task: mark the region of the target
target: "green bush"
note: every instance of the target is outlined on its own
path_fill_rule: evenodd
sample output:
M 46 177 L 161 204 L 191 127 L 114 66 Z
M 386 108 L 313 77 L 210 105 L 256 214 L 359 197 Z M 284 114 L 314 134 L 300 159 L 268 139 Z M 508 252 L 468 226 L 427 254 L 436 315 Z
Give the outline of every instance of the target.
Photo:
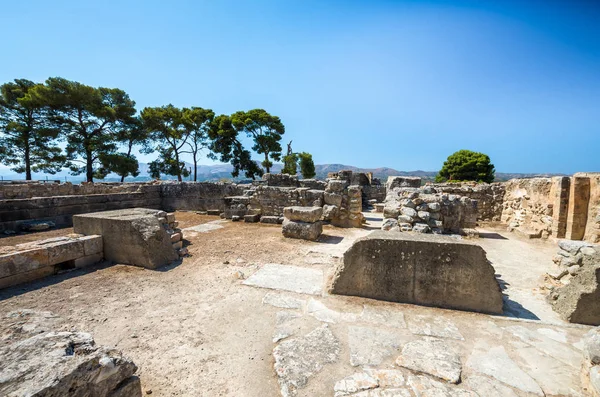
M 488 155 L 482 153 L 465 150 L 460 150 L 449 156 L 444 163 L 442 168 L 436 177 L 436 182 L 459 181 L 473 181 L 490 183 L 494 181 L 495 175 L 495 168 Z

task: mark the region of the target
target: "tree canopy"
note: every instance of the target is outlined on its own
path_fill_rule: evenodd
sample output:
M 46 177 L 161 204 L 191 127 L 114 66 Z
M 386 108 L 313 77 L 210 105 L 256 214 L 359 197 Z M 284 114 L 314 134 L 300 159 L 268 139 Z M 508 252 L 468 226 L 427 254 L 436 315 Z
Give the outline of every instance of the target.
M 245 132 L 247 136 L 252 137 L 254 145 L 252 149 L 259 154 L 265 155 L 262 164 L 266 173 L 269 173 L 273 164 L 271 160 L 280 161 L 282 148 L 280 142 L 282 136 L 285 132 L 285 128 L 279 117 L 271 115 L 266 111 L 262 109 L 255 109 L 248 111 L 240 111 L 232 114 L 231 119 L 233 125 L 238 132 Z
M 300 152 L 298 156 L 300 160 L 300 167 L 303 178 L 307 179 L 314 178 L 316 174 L 315 170 L 315 166 L 311 154 L 304 152 Z
M 460 150 L 449 156 L 444 163 L 442 168 L 436 177 L 436 182 L 455 181 L 474 181 L 492 183 L 495 176 L 495 169 L 488 155 L 482 153 L 465 150 Z
M 186 128 L 189 130 L 189 138 L 187 142 L 189 150 L 184 152 L 191 154 L 194 168 L 193 166 L 194 181 L 197 181 L 197 170 L 200 150 L 204 148 L 208 145 L 208 132 L 211 123 L 215 116 L 213 111 L 209 109 L 204 109 L 200 107 L 193 107 L 191 108 L 184 108 L 182 114 Z
M 32 172 L 44 172 L 52 174 L 59 172 L 66 160 L 61 148 L 57 144 L 59 129 L 53 127 L 49 121 L 48 114 L 49 110 L 37 98 L 32 98 L 31 94 L 39 84 L 23 79 L 18 79 L 13 82 L 6 83 L 0 86 L 0 162 L 12 166 L 12 170 L 19 173 L 25 173 L 26 180 L 32 180 Z
M 101 177 L 108 171 L 105 167 L 110 163 L 101 164 L 101 157 L 116 153 L 117 149 L 118 134 L 124 126 L 129 124 L 136 114 L 135 103 L 124 91 L 116 88 L 96 88 L 61 78 L 49 78 L 44 85 L 36 85 L 33 97 L 50 108 L 50 120 L 64 135 L 67 142 L 66 148 L 67 164 L 74 174 L 85 173 L 87 182 L 92 182 L 94 176 Z M 101 166 L 102 171 L 95 175 Z

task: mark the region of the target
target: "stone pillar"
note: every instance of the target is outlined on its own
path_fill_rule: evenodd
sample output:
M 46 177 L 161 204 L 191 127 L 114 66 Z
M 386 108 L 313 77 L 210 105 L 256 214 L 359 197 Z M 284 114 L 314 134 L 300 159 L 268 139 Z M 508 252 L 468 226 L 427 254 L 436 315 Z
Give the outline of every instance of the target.
M 566 238 L 572 240 L 581 240 L 584 238 L 588 214 L 588 208 L 590 197 L 590 181 L 589 177 L 580 177 L 574 176 L 571 181 L 568 210 L 568 216 L 566 232 Z
M 570 188 L 570 177 L 552 177 L 553 205 L 553 211 L 552 218 L 553 218 L 551 234 L 557 238 L 565 238 L 567 227 L 567 219 L 569 202 Z

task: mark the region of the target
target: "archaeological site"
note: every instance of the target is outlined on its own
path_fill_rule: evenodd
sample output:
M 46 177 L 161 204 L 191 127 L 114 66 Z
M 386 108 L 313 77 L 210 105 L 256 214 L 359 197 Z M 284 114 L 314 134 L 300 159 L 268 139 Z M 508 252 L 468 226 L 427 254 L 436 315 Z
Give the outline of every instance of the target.
M 518 179 L 492 183 L 426 183 L 417 177 L 393 176 L 381 181 L 369 173 L 338 171 L 321 180 L 271 173 L 251 183 L 153 181 L 145 183 L 5 183 L 0 185 L 0 363 L 0 396 L 79 396 L 84 397 L 171 396 L 336 396 L 374 397 L 395 396 L 600 396 L 600 173 L 578 173 L 568 177 Z

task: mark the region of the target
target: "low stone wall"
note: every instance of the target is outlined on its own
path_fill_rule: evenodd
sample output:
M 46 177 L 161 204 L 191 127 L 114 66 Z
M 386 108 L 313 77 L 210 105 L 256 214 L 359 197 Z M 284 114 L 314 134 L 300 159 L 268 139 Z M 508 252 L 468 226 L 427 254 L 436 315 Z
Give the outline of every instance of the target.
M 103 260 L 103 240 L 101 235 L 70 235 L 70 236 L 47 239 L 13 246 L 0 247 L 0 289 L 42 278 L 62 270 L 84 267 Z
M 27 183 L 0 183 L 0 200 L 17 199 L 24 199 L 44 197 L 66 196 L 89 195 L 127 193 L 144 192 L 150 186 L 160 184 L 160 182 L 153 182 L 143 183 L 139 182 L 133 183 L 104 183 L 100 182 L 92 183 L 73 184 L 69 182 L 61 183 L 25 182 Z
M 480 246 L 457 241 L 447 236 L 420 235 L 403 233 L 390 233 L 375 231 L 368 236 L 357 240 L 344 255 L 343 262 L 337 265 L 330 286 L 331 293 L 397 302 L 493 313 L 502 313 L 502 294 L 496 278 L 494 269 L 487 260 L 485 252 Z
M 259 214 L 262 216 L 283 216 L 284 208 L 294 206 L 314 206 L 323 207 L 323 191 L 306 188 L 275 187 L 269 186 L 258 186 L 252 191 L 244 192 L 249 197 L 247 209 L 249 214 Z
M 166 211 L 185 210 L 195 210 L 200 211 L 219 210 L 223 211 L 226 208 L 223 200 L 225 197 L 242 195 L 245 190 L 251 187 L 251 185 L 242 185 L 229 183 L 197 182 L 185 182 L 181 183 L 171 182 L 167 182 L 160 185 L 161 209 Z
M 478 220 L 485 221 L 500 221 L 502 216 L 504 196 L 505 196 L 505 183 L 482 184 L 472 183 L 444 183 L 442 184 L 427 184 L 430 186 L 443 193 L 457 195 L 470 198 L 477 201 L 477 214 Z

